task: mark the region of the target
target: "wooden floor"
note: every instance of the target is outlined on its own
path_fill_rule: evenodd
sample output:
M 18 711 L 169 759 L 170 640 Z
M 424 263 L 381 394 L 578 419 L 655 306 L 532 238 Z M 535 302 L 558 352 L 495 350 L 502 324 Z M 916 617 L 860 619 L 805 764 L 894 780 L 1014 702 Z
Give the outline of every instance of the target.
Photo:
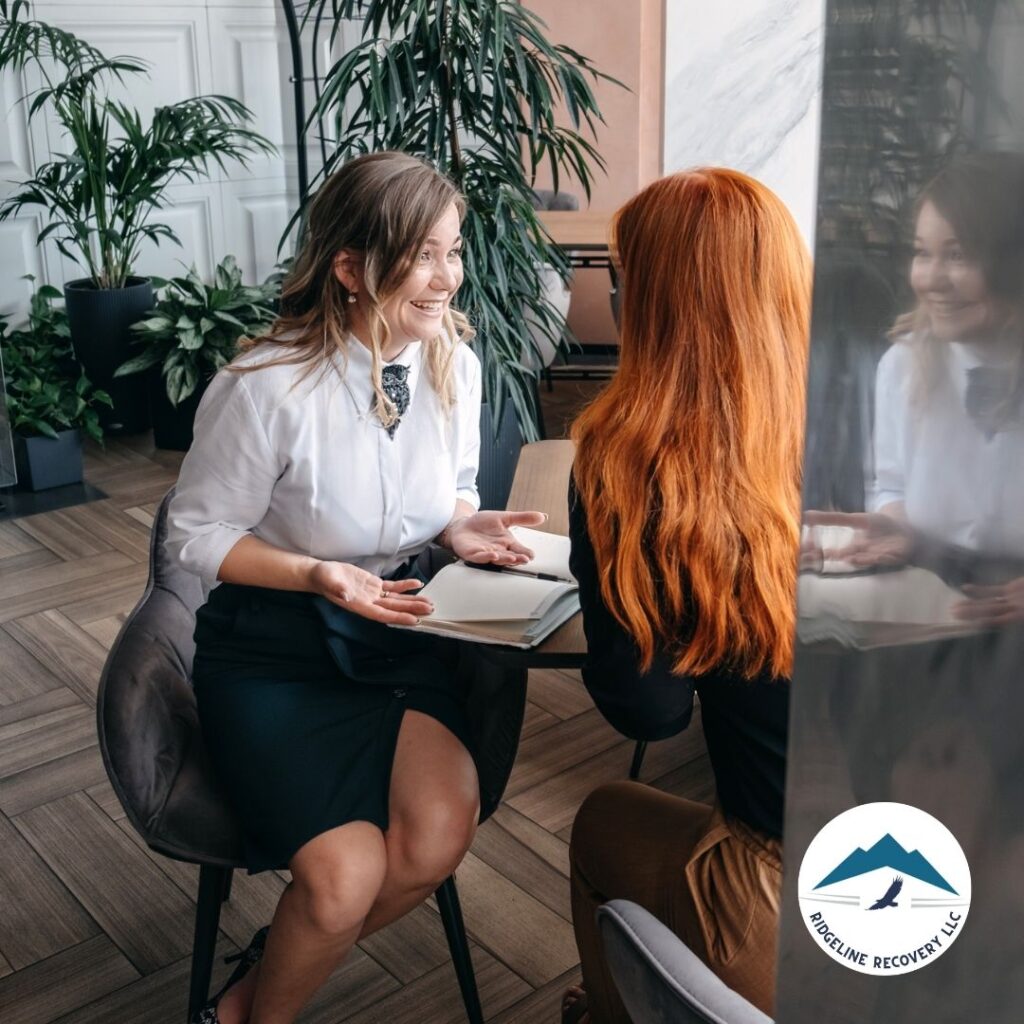
M 88 453 L 87 480 L 109 494 L 103 501 L 0 523 L 0 1021 L 9 1024 L 184 1024 L 197 870 L 147 852 L 136 837 L 107 782 L 96 745 L 94 693 L 107 651 L 145 584 L 149 529 L 156 504 L 175 478 L 179 458 L 140 439 L 113 441 Z M 627 776 L 632 747 L 598 715 L 574 672 L 533 672 L 519 758 L 502 806 L 483 827 L 457 878 L 487 1020 L 497 1024 L 557 1022 L 560 993 L 578 978 L 568 893 L 568 835 L 577 806 L 595 785 Z M 432 905 L 427 905 L 360 945 L 300 1019 L 311 1024 L 458 1024 L 465 1019 L 438 916 Z M 710 800 L 712 781 L 700 729 L 696 726 L 680 737 L 649 747 L 643 777 L 660 788 L 696 799 Z M 222 918 L 222 952 L 237 950 L 270 915 L 285 882 L 275 873 L 238 877 Z M 590 385 L 565 383 L 544 398 L 549 436 L 556 436 Z

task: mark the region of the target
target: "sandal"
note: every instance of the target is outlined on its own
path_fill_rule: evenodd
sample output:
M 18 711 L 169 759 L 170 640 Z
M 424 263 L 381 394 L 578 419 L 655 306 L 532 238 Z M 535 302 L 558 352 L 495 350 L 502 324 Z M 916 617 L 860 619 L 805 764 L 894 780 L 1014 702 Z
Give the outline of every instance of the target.
M 189 1024 L 220 1024 L 216 1006 L 230 987 L 243 979 L 246 974 L 259 962 L 263 954 L 269 927 L 265 926 L 256 932 L 248 947 L 244 951 L 224 958 L 225 963 L 239 962 L 220 990 L 190 1019 Z
M 561 1024 L 580 1024 L 586 1016 L 588 1011 L 587 1000 L 585 991 L 576 985 L 567 990 L 563 997 L 562 1008 Z

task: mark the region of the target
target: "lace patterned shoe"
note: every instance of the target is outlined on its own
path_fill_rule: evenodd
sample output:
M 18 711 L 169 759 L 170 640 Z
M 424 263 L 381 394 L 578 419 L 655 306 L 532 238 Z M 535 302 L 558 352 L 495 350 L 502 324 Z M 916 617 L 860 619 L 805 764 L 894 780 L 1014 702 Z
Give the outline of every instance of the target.
M 248 947 L 243 952 L 223 958 L 225 963 L 238 962 L 236 967 L 220 990 L 190 1019 L 189 1024 L 220 1024 L 217 1008 L 218 1003 L 231 986 L 241 981 L 244 977 L 259 961 L 262 957 L 269 928 L 265 926 L 256 932 Z
M 269 929 L 269 926 L 265 926 L 256 932 L 247 948 L 241 952 L 224 958 L 224 963 L 232 963 L 237 961 L 237 965 L 219 992 L 214 996 L 212 1001 L 216 1003 L 230 987 L 240 981 L 262 958 Z

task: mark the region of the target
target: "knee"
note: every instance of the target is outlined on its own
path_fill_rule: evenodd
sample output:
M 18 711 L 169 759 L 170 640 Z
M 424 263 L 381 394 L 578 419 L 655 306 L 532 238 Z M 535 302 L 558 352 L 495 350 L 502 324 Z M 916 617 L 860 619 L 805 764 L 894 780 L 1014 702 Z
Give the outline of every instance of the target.
M 610 837 L 618 834 L 618 826 L 622 824 L 626 816 L 624 812 L 636 800 L 638 793 L 642 794 L 648 787 L 636 782 L 619 781 L 603 785 L 592 791 L 582 802 L 573 821 L 570 839 L 570 854 L 573 859 L 589 850 L 603 846 Z
M 293 884 L 302 898 L 306 915 L 314 929 L 324 934 L 343 935 L 359 927 L 376 901 L 384 881 L 387 864 L 383 843 L 374 848 L 372 843 L 355 850 L 350 845 L 330 850 L 321 850 L 313 862 L 292 867 Z
M 388 834 L 389 865 L 407 889 L 433 889 L 438 887 L 459 865 L 473 841 L 480 809 L 476 803 L 441 802 L 433 805 L 414 820 L 395 820 Z

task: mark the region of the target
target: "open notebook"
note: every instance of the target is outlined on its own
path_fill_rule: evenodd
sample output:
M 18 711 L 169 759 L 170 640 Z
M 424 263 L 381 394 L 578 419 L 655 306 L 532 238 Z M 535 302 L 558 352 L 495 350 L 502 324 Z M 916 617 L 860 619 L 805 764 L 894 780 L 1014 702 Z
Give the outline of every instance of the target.
M 823 575 L 801 574 L 798 583 L 798 637 L 804 644 L 834 639 L 848 646 L 863 648 L 920 642 L 978 632 L 975 624 L 957 617 L 955 609 L 966 597 L 929 570 L 917 567 L 904 568 L 870 575 Z
M 496 568 L 475 566 L 460 561 L 442 568 L 418 594 L 429 598 L 434 603 L 434 612 L 420 620 L 419 624 L 408 628 L 471 641 L 528 648 L 536 645 L 579 610 L 578 588 L 569 570 L 570 541 L 566 537 L 513 526 L 512 531 L 523 544 L 534 551 L 534 559 L 522 565 Z

